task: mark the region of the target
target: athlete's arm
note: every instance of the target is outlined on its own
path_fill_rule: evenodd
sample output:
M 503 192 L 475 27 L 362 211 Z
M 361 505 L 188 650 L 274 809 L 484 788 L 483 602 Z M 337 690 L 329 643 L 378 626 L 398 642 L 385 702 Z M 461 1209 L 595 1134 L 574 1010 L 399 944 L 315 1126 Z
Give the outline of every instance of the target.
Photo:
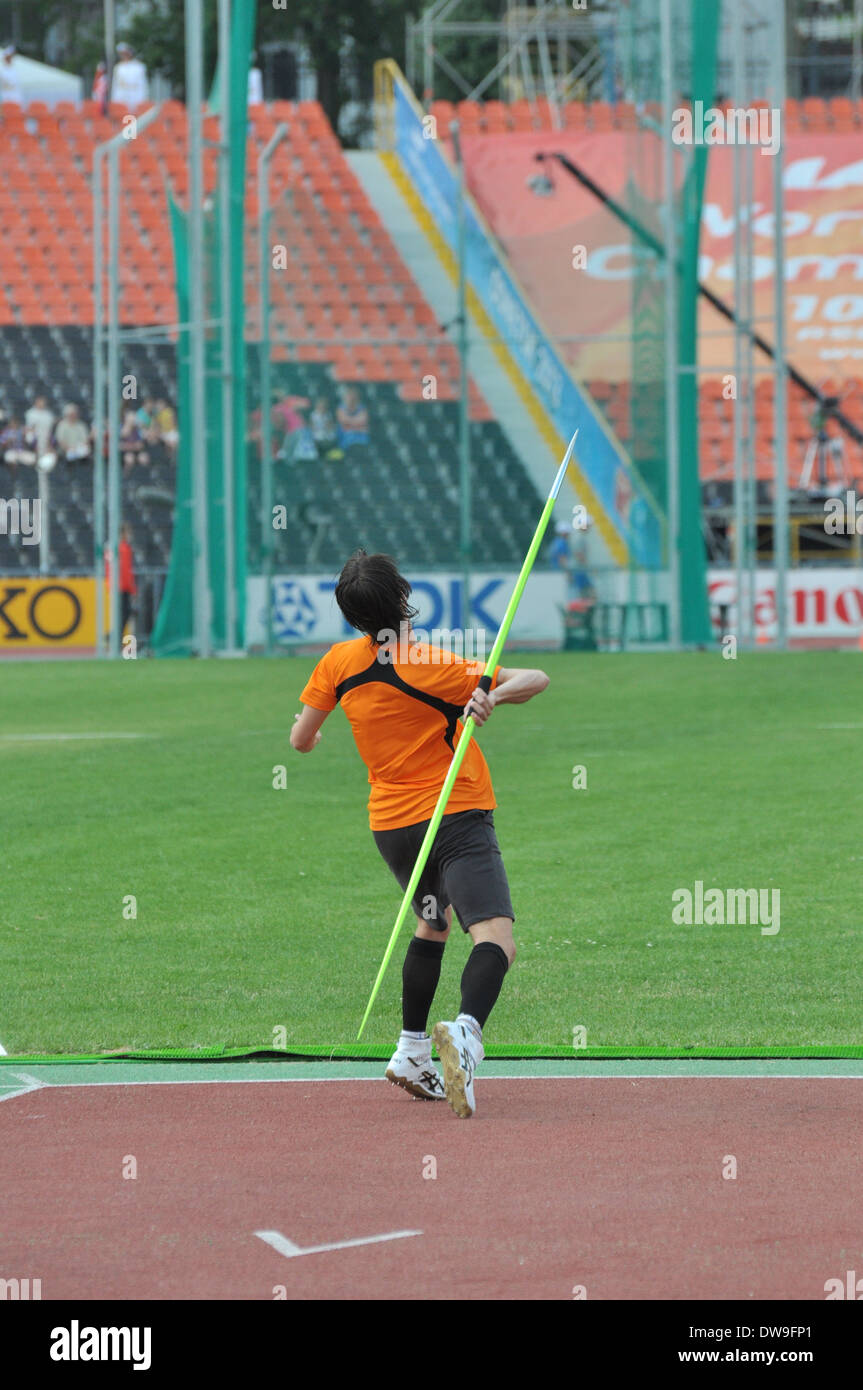
M 524 703 L 543 691 L 549 683 L 549 678 L 545 672 L 535 669 L 500 668 L 496 688 L 487 694 L 478 687 L 465 708 L 465 718 L 470 710 L 477 725 L 482 725 L 487 719 L 495 706 L 504 703 Z
M 299 752 L 303 753 L 312 751 L 321 738 L 320 727 L 328 715 L 328 711 L 323 711 L 307 705 L 303 705 L 301 713 L 295 715 L 295 721 L 290 734 L 290 742 L 293 749 Z

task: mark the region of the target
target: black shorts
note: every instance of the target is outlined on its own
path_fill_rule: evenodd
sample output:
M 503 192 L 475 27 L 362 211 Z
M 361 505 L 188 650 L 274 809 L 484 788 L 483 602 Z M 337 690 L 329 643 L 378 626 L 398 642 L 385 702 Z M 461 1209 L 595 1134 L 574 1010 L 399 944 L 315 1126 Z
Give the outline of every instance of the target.
M 413 899 L 414 913 L 436 931 L 447 930 L 445 909 L 452 904 L 464 932 L 475 923 L 497 917 L 514 918 L 507 877 L 495 831 L 492 811 L 475 809 L 451 814 L 443 817 Z M 375 843 L 403 890 L 407 887 L 429 824 L 428 820 L 409 826 L 373 832 Z

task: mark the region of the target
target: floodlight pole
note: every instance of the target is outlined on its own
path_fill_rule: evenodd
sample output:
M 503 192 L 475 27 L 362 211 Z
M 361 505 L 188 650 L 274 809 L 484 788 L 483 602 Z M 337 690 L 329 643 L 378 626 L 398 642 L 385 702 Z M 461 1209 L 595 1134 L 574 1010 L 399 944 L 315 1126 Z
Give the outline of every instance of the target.
M 460 365 L 459 430 L 460 494 L 461 617 L 463 641 L 467 645 L 467 633 L 470 625 L 471 537 L 472 500 L 471 495 L 471 465 L 469 419 L 469 387 L 466 258 L 465 174 L 458 122 L 453 121 L 450 128 L 457 165 L 457 306 L 458 346 Z
M 104 305 L 103 300 L 103 278 L 104 268 L 102 226 L 103 211 L 102 146 L 97 146 L 94 153 L 93 172 L 94 316 L 93 345 L 94 410 L 93 417 L 93 463 L 94 471 L 93 494 L 93 514 L 94 542 L 93 553 L 96 612 L 96 656 L 101 659 L 105 656 L 104 571 L 105 523 L 104 511 L 105 467 L 104 451 L 105 433 L 104 410 L 105 376 L 103 330 Z
M 202 58 L 202 0 L 185 0 L 186 83 L 189 187 L 188 208 L 189 320 L 191 418 L 189 422 L 191 437 L 193 520 L 195 541 L 194 590 L 194 634 L 195 648 L 200 658 L 211 655 L 211 607 L 209 561 L 205 378 L 206 369 L 205 334 L 202 146 L 203 63 Z
M 110 616 L 109 653 L 112 659 L 120 657 L 121 629 L 119 606 L 119 576 L 118 571 L 119 515 L 121 503 L 121 488 L 119 446 L 120 418 L 119 304 L 119 151 L 116 137 L 108 146 L 108 264 L 109 286 L 107 367 L 109 440 L 108 471 L 108 542 L 110 558 L 109 581 L 109 610 Z
M 266 656 L 273 654 L 273 627 L 272 594 L 274 534 L 273 523 L 272 428 L 271 415 L 270 310 L 269 276 L 270 268 L 269 227 L 269 173 L 271 160 L 278 146 L 288 133 L 287 124 L 280 123 L 259 156 L 257 164 L 259 239 L 260 333 L 261 431 L 261 482 L 262 486 L 261 519 L 262 562 L 265 591 Z
M 37 467 L 39 490 L 40 516 L 40 537 L 39 544 L 40 566 L 40 574 L 44 576 L 50 574 L 51 564 L 50 519 L 51 513 L 50 490 L 50 474 L 39 467 L 37 462 Z
M 774 514 L 773 518 L 775 586 L 775 601 L 777 624 L 777 646 L 786 650 L 788 642 L 787 584 L 789 511 L 788 502 L 787 375 L 786 367 L 785 260 L 784 198 L 785 130 L 780 123 L 778 147 L 772 160 L 774 207 L 774 312 L 775 322 L 774 433 Z M 775 76 L 773 87 L 774 120 L 784 121 L 786 78 L 786 16 L 784 3 L 774 21 L 774 40 L 771 45 Z M 863 10 L 858 10 L 859 19 L 863 20 Z
M 111 92 L 115 62 L 116 50 L 116 15 L 115 10 L 116 0 L 103 0 L 103 15 L 104 21 L 106 78 L 105 96 L 103 104 L 103 114 L 109 109 L 111 100 Z
M 104 448 L 105 432 L 104 400 L 106 388 L 108 392 L 108 548 L 110 560 L 110 627 L 108 655 L 116 659 L 120 654 L 118 549 L 121 497 L 121 480 L 119 450 L 120 409 L 119 246 L 119 151 L 128 138 L 124 129 L 95 148 L 93 156 L 94 336 L 94 580 L 96 592 L 96 656 L 104 656 L 105 470 Z M 103 164 L 108 159 L 108 201 L 108 287 L 107 380 L 104 361 L 106 336 L 104 325 Z M 136 120 L 136 136 L 140 135 L 158 115 L 161 108 L 157 103 Z
M 230 32 L 231 12 L 230 0 L 218 0 L 218 47 L 220 82 L 220 172 L 219 189 L 220 255 L 220 345 L 222 392 L 222 477 L 224 493 L 224 537 L 225 559 L 224 592 L 225 620 L 224 647 L 228 654 L 237 650 L 236 542 L 235 527 L 234 384 L 231 290 L 231 205 L 230 164 L 231 142 L 229 101 Z
M 673 650 L 681 646 L 680 537 L 679 377 L 678 274 L 675 228 L 675 191 L 674 146 L 671 140 L 673 97 L 672 49 L 673 41 L 671 0 L 661 0 L 662 102 L 665 136 L 663 143 L 665 195 L 664 202 L 665 302 L 665 332 L 666 372 L 665 405 L 668 467 L 668 516 L 670 641 Z
M 734 227 L 733 236 L 734 296 L 734 361 L 735 393 L 733 399 L 734 494 L 735 534 L 734 557 L 738 641 L 743 645 L 746 626 L 744 591 L 744 552 L 747 529 L 744 501 L 742 411 L 741 388 L 743 376 L 743 262 L 741 220 L 743 214 L 739 143 L 735 142 L 732 149 Z M 744 35 L 740 0 L 735 0 L 732 16 L 732 87 L 735 104 L 740 105 L 743 100 Z

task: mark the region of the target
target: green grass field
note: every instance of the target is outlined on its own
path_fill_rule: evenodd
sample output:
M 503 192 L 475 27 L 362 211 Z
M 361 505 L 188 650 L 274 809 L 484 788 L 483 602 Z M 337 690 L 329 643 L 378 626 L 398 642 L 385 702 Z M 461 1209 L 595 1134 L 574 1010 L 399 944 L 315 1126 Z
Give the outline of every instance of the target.
M 552 677 L 548 691 L 528 706 L 502 708 L 478 735 L 492 768 L 499 807 L 495 817 L 513 894 L 519 955 L 486 1032 L 489 1043 L 557 1049 L 571 1047 L 574 1026 L 586 1028 L 588 1046 L 809 1046 L 863 1043 L 860 1006 L 863 840 L 861 657 L 827 652 L 786 655 L 552 655 L 541 661 Z M 290 751 L 288 732 L 311 661 L 3 663 L 0 668 L 2 815 L 0 830 L 0 1040 L 10 1054 L 206 1046 L 267 1047 L 282 1027 L 287 1048 L 352 1043 L 401 898 L 367 829 L 365 774 L 340 711 L 329 718 L 318 750 L 306 757 Z M 671 892 L 699 880 L 707 887 L 780 889 L 781 929 L 769 937 L 756 925 L 673 925 Z M 411 930 L 406 927 L 366 1032 L 368 1044 L 390 1045 L 398 1032 L 401 959 Z M 452 1017 L 467 944 L 459 931 L 448 945 L 436 1010 Z M 135 739 L 35 739 L 27 734 L 139 734 Z M 572 789 L 575 764 L 587 769 L 587 790 Z M 287 767 L 287 789 L 273 789 L 273 768 Z M 123 918 L 126 896 L 137 899 L 137 918 Z

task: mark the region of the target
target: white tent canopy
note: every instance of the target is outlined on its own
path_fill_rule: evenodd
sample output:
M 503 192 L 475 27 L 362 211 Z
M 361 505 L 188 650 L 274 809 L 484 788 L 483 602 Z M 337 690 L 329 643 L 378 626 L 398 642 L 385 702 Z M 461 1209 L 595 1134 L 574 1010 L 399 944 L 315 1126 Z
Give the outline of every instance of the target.
M 64 100 L 78 103 L 83 99 L 84 89 L 83 79 L 77 76 L 26 57 L 17 53 L 11 61 L 15 79 L 21 91 L 24 105 L 28 105 L 32 102 L 42 102 L 51 107 Z

